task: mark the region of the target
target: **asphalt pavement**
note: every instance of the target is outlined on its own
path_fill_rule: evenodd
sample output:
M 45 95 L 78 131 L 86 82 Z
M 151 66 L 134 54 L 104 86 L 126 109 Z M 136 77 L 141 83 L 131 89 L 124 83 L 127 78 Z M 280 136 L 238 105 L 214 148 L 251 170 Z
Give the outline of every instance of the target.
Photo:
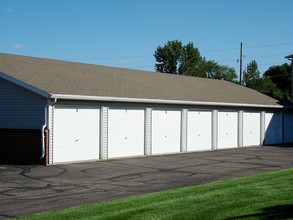
M 185 153 L 162 156 L 156 156 L 111 160 L 92 162 L 50 166 L 14 165 L 0 165 L 0 219 L 20 216 L 86 204 L 94 203 L 109 200 L 177 188 L 208 183 L 221 180 L 288 168 L 293 167 L 293 145 L 285 146 L 262 146 L 202 152 Z

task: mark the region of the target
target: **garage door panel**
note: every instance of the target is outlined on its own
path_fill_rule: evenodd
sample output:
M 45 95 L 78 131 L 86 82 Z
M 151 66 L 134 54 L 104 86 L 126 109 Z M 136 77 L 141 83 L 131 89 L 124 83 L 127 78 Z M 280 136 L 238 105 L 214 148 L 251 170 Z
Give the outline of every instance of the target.
M 108 158 L 136 156 L 144 155 L 144 110 L 130 109 L 109 109 L 108 134 Z
M 238 145 L 238 113 L 236 112 L 218 112 L 218 149 L 231 148 L 236 148 Z
M 180 143 L 181 121 L 181 111 L 169 110 L 153 110 L 152 115 L 152 153 L 155 154 L 173 153 L 180 152 Z
M 280 113 L 265 113 L 265 144 L 281 144 L 282 142 L 282 118 Z
M 260 145 L 260 113 L 246 112 L 244 112 L 243 115 L 243 146 L 247 146 Z
M 188 118 L 187 139 L 187 151 L 211 150 L 212 148 L 212 121 L 211 123 L 212 113 L 209 111 L 189 111 L 188 114 Z
M 54 133 L 53 137 L 54 141 L 53 146 L 53 163 L 63 162 L 78 161 L 99 159 L 99 109 L 87 109 L 83 107 L 77 107 L 73 108 L 67 107 L 68 108 L 55 108 L 54 113 L 54 125 L 53 129 Z

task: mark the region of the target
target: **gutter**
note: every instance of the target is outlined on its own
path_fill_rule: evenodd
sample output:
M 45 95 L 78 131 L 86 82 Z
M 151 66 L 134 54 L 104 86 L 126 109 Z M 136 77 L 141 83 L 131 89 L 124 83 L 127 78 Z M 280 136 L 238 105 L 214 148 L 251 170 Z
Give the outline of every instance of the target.
M 48 103 L 44 108 L 45 119 L 45 123 L 42 127 L 42 138 L 41 155 L 40 159 L 43 159 L 45 155 L 45 130 L 48 124 L 48 112 L 49 106 L 53 106 L 57 101 L 57 98 L 54 98 L 54 101 L 50 103 L 50 101 L 48 101 Z
M 237 107 L 251 107 L 272 108 L 284 108 L 284 106 L 278 105 L 269 105 L 257 104 L 235 103 L 213 102 L 190 101 L 174 100 L 153 99 L 135 98 L 114 97 L 104 96 L 90 96 L 76 95 L 56 94 L 52 94 L 51 97 L 56 99 L 77 100 L 97 101 L 118 102 L 143 103 L 162 104 L 170 104 L 191 105 L 210 106 Z

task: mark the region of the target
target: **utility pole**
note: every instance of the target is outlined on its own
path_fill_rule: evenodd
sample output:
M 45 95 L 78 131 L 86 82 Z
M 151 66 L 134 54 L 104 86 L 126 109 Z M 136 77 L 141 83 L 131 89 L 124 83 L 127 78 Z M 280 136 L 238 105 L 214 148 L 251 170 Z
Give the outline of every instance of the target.
M 293 54 L 286 56 L 285 58 L 291 61 L 291 102 L 293 102 Z
M 242 85 L 242 57 L 243 59 L 242 50 L 242 41 L 240 44 L 240 75 L 239 73 L 240 81 L 240 85 Z

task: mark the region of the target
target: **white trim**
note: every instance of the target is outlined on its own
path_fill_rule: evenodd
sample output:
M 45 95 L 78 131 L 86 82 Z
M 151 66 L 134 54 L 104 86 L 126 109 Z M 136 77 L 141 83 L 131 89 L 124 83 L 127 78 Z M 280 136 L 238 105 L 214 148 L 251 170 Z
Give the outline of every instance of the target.
M 260 145 L 264 145 L 265 137 L 265 111 L 261 111 L 260 116 Z
M 109 108 L 105 106 L 101 106 L 100 111 L 100 154 L 99 158 L 103 160 L 108 159 L 108 114 Z
M 48 157 L 49 155 L 48 165 L 53 165 L 53 150 L 54 132 L 54 106 L 50 105 L 48 107 L 48 126 L 47 124 L 49 131 L 49 144 Z
M 144 146 L 145 150 L 144 154 L 148 156 L 151 155 L 152 141 L 152 108 L 145 108 L 145 134 Z
M 243 147 L 243 117 L 244 111 L 240 110 L 239 112 L 238 110 L 238 147 Z
M 33 86 L 26 83 L 10 76 L 5 74 L 1 72 L 0 73 L 0 78 L 1 78 L 10 82 L 17 85 L 30 91 L 42 96 L 46 98 L 49 98 L 50 96 L 50 94 Z
M 188 109 L 182 109 L 181 112 L 181 142 L 180 146 L 181 148 L 181 152 L 187 152 L 187 134 L 188 118 Z
M 142 103 L 164 104 L 174 104 L 191 105 L 212 106 L 220 106 L 241 107 L 252 107 L 271 108 L 283 108 L 283 106 L 279 105 L 269 105 L 257 104 L 235 103 L 213 102 L 190 101 L 176 100 L 151 99 L 139 98 L 133 98 L 102 96 L 91 96 L 75 95 L 57 94 L 53 94 L 52 93 L 51 98 L 65 99 L 72 100 L 81 100 L 96 101 L 100 101 L 121 102 Z
M 218 110 L 212 110 L 212 150 L 216 150 L 218 147 Z

